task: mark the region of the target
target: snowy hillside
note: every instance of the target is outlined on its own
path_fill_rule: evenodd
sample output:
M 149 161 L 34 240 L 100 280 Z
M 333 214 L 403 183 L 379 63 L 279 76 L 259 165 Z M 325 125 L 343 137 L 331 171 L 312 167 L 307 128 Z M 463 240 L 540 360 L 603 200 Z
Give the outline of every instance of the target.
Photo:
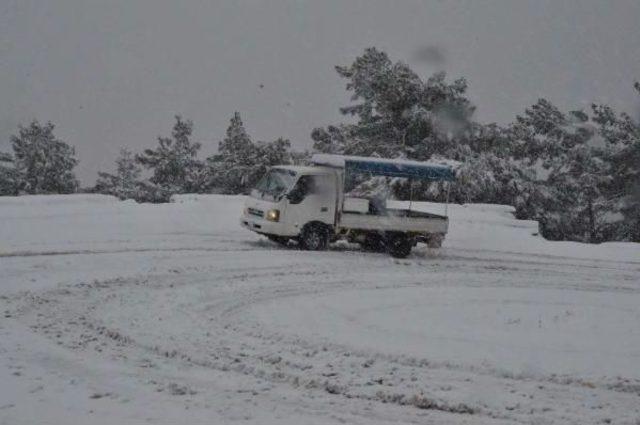
M 338 244 L 322 253 L 283 248 L 239 227 L 238 220 L 244 199 L 240 196 L 180 195 L 167 204 L 139 204 L 101 195 L 0 197 L 0 424 L 65 423 L 225 423 L 239 421 L 258 424 L 395 423 L 639 423 L 640 411 L 640 245 L 628 243 L 590 245 L 542 240 L 535 222 L 514 220 L 511 207 L 491 205 L 449 205 L 451 231 L 439 253 L 420 247 L 405 261 L 359 250 L 357 246 Z M 420 209 L 437 212 L 443 205 L 421 203 Z

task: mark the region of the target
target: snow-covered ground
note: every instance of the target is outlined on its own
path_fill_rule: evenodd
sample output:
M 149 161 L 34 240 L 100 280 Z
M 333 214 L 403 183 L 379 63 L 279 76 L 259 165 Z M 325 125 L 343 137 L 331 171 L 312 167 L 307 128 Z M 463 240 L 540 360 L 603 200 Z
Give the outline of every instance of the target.
M 341 243 L 322 253 L 283 248 L 240 228 L 237 222 L 244 198 L 219 196 L 180 196 L 172 204 L 142 205 L 97 195 L 0 198 L 0 424 L 226 423 L 235 421 L 259 424 L 391 423 L 559 423 L 640 423 L 640 245 L 619 243 L 596 246 L 545 241 L 537 235 L 537 223 L 513 220 L 509 207 L 489 205 L 450 206 L 451 232 L 439 253 L 420 247 L 407 260 L 395 260 L 386 255 L 361 252 L 355 247 Z

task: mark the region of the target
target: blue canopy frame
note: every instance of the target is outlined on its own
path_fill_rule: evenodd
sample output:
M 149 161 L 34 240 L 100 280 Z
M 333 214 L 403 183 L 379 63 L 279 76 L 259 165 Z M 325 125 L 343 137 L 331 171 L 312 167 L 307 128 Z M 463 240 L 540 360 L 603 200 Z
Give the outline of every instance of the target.
M 415 179 L 430 181 L 445 181 L 450 182 L 455 180 L 455 170 L 451 167 L 443 165 L 439 165 L 409 161 L 365 159 L 351 158 L 345 157 L 344 163 L 345 174 L 352 173 L 367 173 L 380 176 L 405 178 L 409 179 L 410 189 L 409 210 L 411 210 L 413 199 L 413 186 L 412 181 Z M 445 216 L 448 216 L 448 208 L 450 184 L 446 184 L 446 193 Z
M 394 162 L 390 161 L 362 160 L 357 160 L 347 159 L 345 162 L 345 172 L 369 173 L 373 175 L 377 175 L 391 177 L 396 177 L 434 181 L 451 181 L 455 180 L 455 172 L 451 167 L 429 164 Z

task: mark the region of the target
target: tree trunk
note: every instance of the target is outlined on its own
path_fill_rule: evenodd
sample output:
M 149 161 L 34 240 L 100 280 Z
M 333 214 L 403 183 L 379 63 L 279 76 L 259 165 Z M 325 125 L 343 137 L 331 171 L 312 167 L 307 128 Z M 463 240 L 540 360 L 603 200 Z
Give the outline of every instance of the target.
M 596 229 L 595 216 L 593 202 L 592 198 L 589 198 L 588 203 L 589 230 L 589 242 L 592 243 L 596 243 L 597 234 L 596 233 Z

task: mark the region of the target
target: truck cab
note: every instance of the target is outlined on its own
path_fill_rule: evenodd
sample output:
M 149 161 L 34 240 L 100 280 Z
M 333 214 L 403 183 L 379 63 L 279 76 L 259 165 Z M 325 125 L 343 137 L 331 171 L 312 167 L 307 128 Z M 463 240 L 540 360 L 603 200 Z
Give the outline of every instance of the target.
M 244 212 L 241 218 L 241 225 L 251 230 L 264 235 L 277 242 L 284 244 L 290 239 L 299 237 L 303 233 L 309 233 L 309 228 L 321 229 L 320 242 L 316 238 L 308 244 L 310 249 L 324 249 L 324 233 L 329 233 L 334 229 L 339 195 L 339 177 L 336 170 L 326 167 L 278 166 L 270 169 L 256 185 L 246 200 Z

